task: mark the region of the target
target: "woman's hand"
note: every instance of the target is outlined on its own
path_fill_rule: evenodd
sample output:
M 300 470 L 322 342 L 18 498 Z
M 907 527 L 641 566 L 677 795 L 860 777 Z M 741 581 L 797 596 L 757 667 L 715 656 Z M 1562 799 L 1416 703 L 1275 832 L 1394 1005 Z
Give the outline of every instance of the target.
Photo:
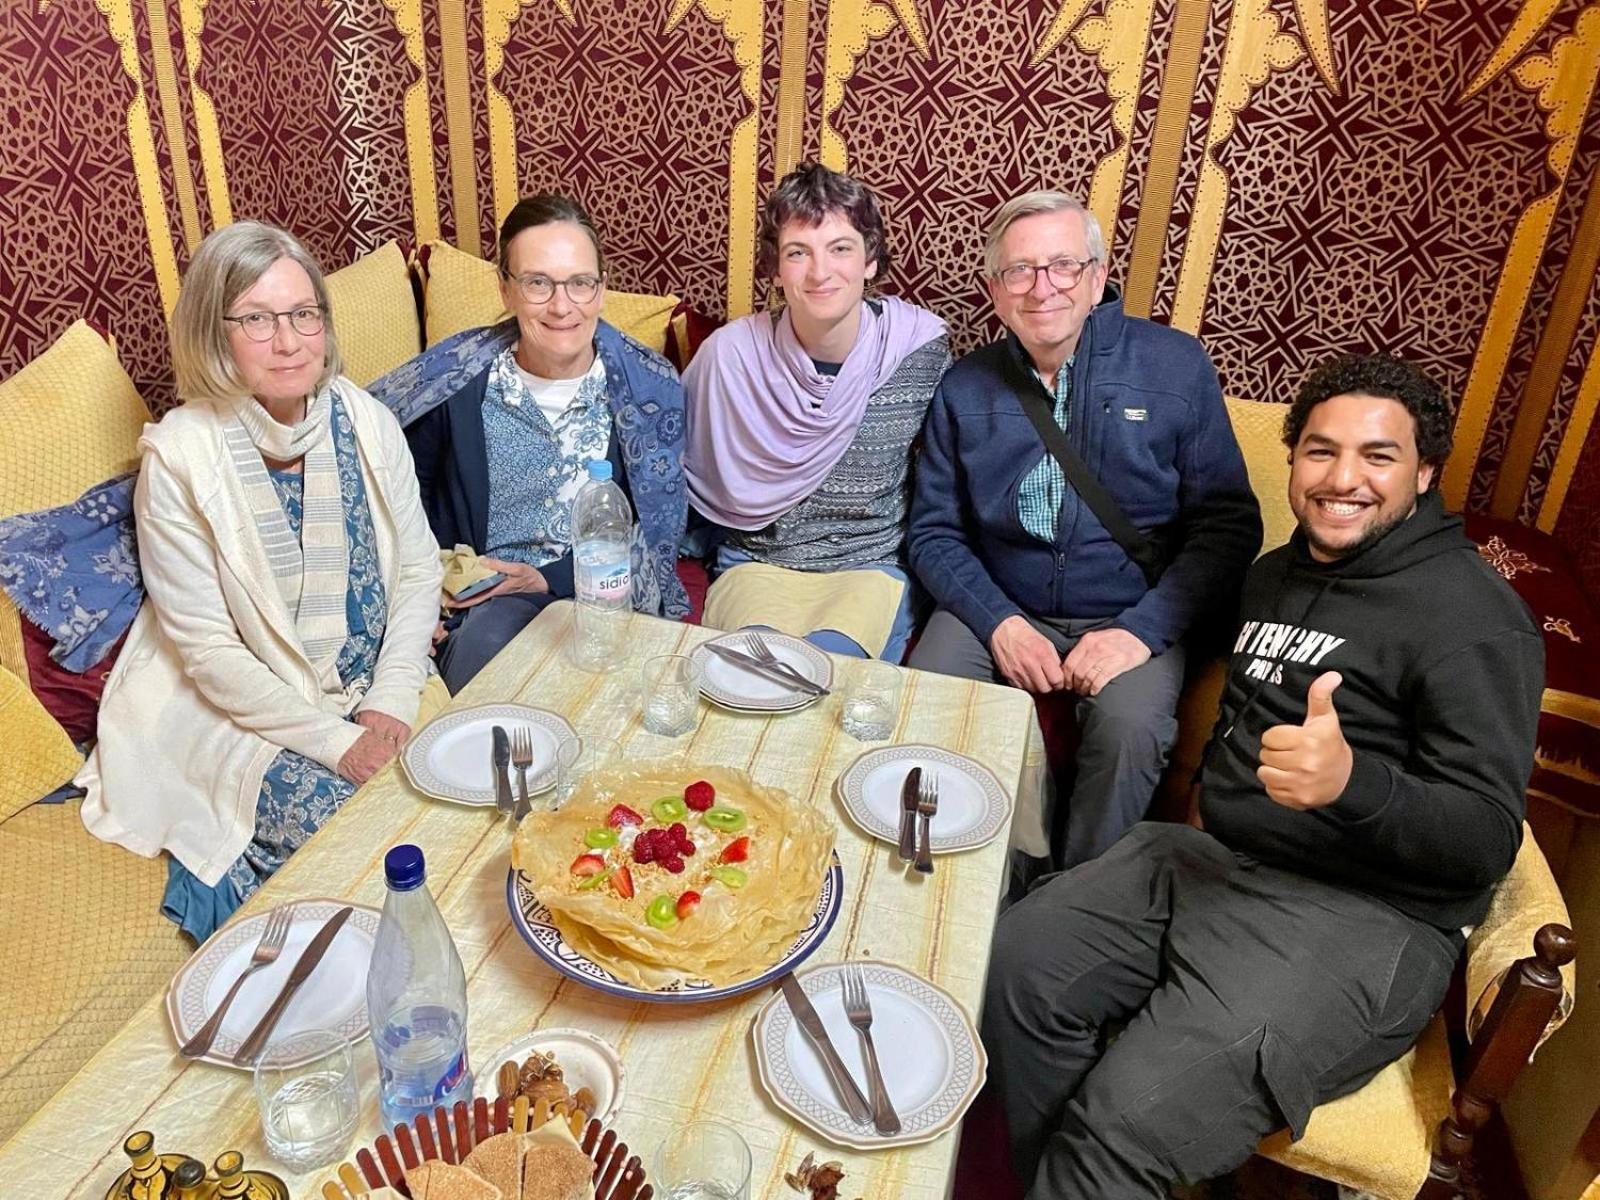
M 354 718 L 356 723 L 390 741 L 398 748 L 404 744 L 411 732 L 410 726 L 387 714 L 373 710 L 366 710 L 357 713 Z
M 399 749 L 398 744 L 369 729 L 364 729 L 359 739 L 341 758 L 338 769 L 340 775 L 358 786 L 366 782 L 395 756 Z
M 521 592 L 534 593 L 544 593 L 549 591 L 549 584 L 536 568 L 520 563 L 501 560 L 481 555 L 478 561 L 482 565 L 505 575 L 504 579 L 493 587 L 464 601 L 457 601 L 446 594 L 443 603 L 446 608 L 468 608 L 498 596 Z

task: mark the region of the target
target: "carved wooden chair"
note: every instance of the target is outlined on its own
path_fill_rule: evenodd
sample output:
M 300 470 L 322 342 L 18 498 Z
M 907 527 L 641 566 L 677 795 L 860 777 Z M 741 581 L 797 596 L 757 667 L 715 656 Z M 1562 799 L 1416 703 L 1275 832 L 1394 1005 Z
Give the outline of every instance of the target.
M 1532 832 L 1525 825 L 1523 844 L 1512 870 L 1496 891 L 1489 913 L 1469 939 L 1463 961 L 1464 989 L 1455 989 L 1414 1048 L 1356 1092 L 1314 1110 L 1300 1142 L 1281 1132 L 1263 1142 L 1257 1152 L 1297 1171 L 1343 1184 L 1385 1200 L 1457 1200 L 1462 1166 L 1476 1134 L 1501 1103 L 1538 1046 L 1557 1029 L 1571 1012 L 1574 980 L 1572 962 L 1577 948 L 1564 902 Z M 1464 1028 L 1470 1044 L 1458 1074 L 1453 1068 L 1447 1028 Z

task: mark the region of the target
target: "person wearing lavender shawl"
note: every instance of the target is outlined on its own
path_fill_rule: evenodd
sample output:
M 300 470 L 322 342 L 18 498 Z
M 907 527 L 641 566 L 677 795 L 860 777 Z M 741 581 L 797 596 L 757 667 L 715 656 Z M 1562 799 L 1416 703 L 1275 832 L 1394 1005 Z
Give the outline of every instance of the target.
M 687 422 L 684 468 L 691 506 L 721 535 L 704 622 L 723 629 L 763 625 L 796 634 L 833 653 L 900 661 L 913 625 L 913 600 L 905 549 L 913 454 L 934 389 L 951 360 L 945 324 L 933 313 L 893 297 L 867 295 L 868 287 L 883 280 L 890 258 L 882 218 L 872 193 L 850 176 L 807 162 L 780 181 L 765 205 L 760 229 L 758 272 L 776 281 L 784 306 L 731 322 L 708 338 L 684 374 Z

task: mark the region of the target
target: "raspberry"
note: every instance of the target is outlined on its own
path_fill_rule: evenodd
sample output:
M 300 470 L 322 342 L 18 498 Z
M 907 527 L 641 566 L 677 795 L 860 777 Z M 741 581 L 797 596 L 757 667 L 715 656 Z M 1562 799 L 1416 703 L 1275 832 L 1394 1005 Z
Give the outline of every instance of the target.
M 674 854 L 661 860 L 661 865 L 668 871 L 674 874 L 682 873 L 685 869 L 685 864 L 682 858 Z
M 643 839 L 639 839 L 635 844 L 633 850 L 633 855 L 636 862 L 643 864 L 654 861 L 655 855 L 653 847 Z
M 709 782 L 702 780 L 688 785 L 684 792 L 684 800 L 688 808 L 694 811 L 701 812 L 705 811 L 712 807 L 715 797 L 715 790 Z
M 676 843 L 682 843 L 687 837 L 687 830 L 685 825 L 681 822 L 672 824 L 668 831 L 672 840 Z
M 684 856 L 691 857 L 696 853 L 696 847 L 692 840 L 686 839 L 677 847 L 678 853 Z

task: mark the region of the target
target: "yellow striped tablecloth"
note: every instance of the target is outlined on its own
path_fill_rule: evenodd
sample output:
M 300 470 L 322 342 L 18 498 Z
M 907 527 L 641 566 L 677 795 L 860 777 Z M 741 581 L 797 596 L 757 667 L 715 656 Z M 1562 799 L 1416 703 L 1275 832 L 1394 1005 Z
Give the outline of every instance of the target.
M 381 907 L 384 852 L 399 841 L 417 842 L 426 852 L 429 884 L 456 939 L 469 983 L 469 1054 L 480 1064 L 499 1046 L 539 1026 L 577 1026 L 607 1039 L 624 1058 L 627 1095 L 614 1127 L 646 1164 L 669 1129 L 691 1117 L 712 1117 L 737 1127 L 754 1154 L 751 1200 L 792 1198 L 783 1178 L 809 1150 L 845 1163 L 843 1195 L 928 1200 L 948 1194 L 958 1132 L 922 1145 L 869 1153 L 834 1148 L 778 1110 L 758 1082 L 749 1029 L 768 990 L 702 1005 L 656 1005 L 612 999 L 554 973 L 532 955 L 510 923 L 505 896 L 511 828 L 488 812 L 422 798 L 393 764 L 373 778 L 251 901 L 245 912 L 300 897 L 331 896 Z M 865 747 L 838 728 L 839 693 L 856 664 L 835 657 L 835 695 L 799 713 L 767 719 L 702 706 L 698 728 L 678 740 L 653 735 L 640 726 L 638 672 L 633 665 L 608 675 L 587 674 L 568 665 L 561 650 L 572 624 L 571 604 L 552 605 L 453 702 L 457 706 L 512 699 L 561 712 L 583 735 L 616 737 L 629 759 L 674 756 L 741 769 L 835 815 L 846 889 L 840 918 L 810 964 L 867 956 L 898 963 L 944 987 L 977 1019 L 996 909 L 1006 875 L 1007 828 L 980 850 L 942 857 L 929 878 L 902 871 L 893 847 L 866 838 L 845 818 L 833 796 L 833 781 Z M 295 1177 L 273 1164 L 265 1152 L 249 1073 L 181 1060 L 159 994 L 0 1150 L 0 1194 L 37 1200 L 63 1197 L 99 1199 L 127 1164 L 120 1143 L 130 1130 L 152 1129 L 160 1152 L 185 1152 L 208 1162 L 228 1148 L 285 1177 L 295 1196 L 315 1197 L 330 1171 Z M 927 742 L 967 754 L 988 766 L 1012 794 L 1034 804 L 1045 773 L 1043 749 L 1029 698 L 1019 691 L 905 670 L 894 742 Z M 627 635 L 631 659 L 686 650 L 716 632 L 635 615 Z M 363 1110 L 356 1146 L 370 1144 L 379 1131 L 374 1054 L 366 1040 L 356 1046 Z

